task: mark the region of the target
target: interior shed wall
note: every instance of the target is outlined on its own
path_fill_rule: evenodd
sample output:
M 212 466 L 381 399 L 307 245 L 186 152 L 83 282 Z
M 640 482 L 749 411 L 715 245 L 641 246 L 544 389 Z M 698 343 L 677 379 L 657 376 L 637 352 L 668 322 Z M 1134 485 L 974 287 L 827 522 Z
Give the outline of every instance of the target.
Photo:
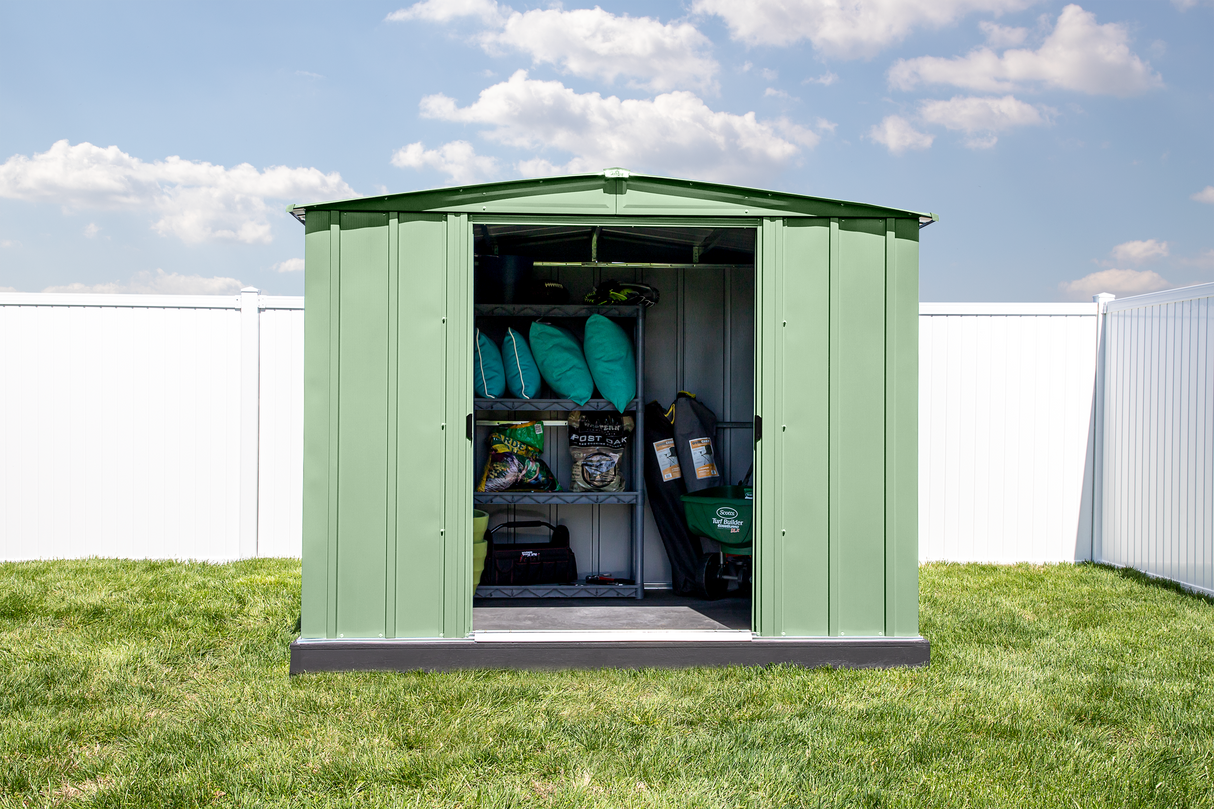
M 577 268 L 538 268 L 537 275 L 563 283 L 577 301 L 603 280 L 638 281 L 656 286 L 661 295 L 660 301 L 645 312 L 645 400 L 670 405 L 680 389 L 694 393 L 723 421 L 752 421 L 754 410 L 754 267 L 730 269 L 676 269 L 612 270 Z M 491 515 L 491 526 L 503 522 L 538 518 L 568 526 L 580 574 L 603 573 L 630 575 L 630 507 L 618 505 L 568 506 L 502 505 L 481 507 Z M 749 469 L 752 457 L 752 431 L 748 428 L 719 430 L 718 454 L 722 463 L 723 482 L 736 483 Z M 644 582 L 651 587 L 670 587 L 671 569 L 648 503 L 645 508 Z M 567 428 L 547 429 L 543 458 L 567 491 L 571 466 Z M 490 428 L 484 425 L 477 430 L 474 469 L 478 478 L 487 457 L 486 438 Z M 627 488 L 634 489 L 630 456 L 625 459 Z M 634 438 L 629 453 L 638 445 Z

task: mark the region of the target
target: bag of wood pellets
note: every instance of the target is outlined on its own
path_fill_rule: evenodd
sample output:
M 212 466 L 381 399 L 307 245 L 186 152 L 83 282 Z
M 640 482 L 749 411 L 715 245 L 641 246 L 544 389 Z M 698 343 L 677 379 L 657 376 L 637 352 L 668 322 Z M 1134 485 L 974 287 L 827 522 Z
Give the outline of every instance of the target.
M 510 490 L 546 491 L 559 491 L 560 487 L 554 475 L 540 456 L 544 447 L 543 424 L 539 420 L 517 424 L 500 426 L 493 430 L 489 437 L 490 455 L 487 461 L 480 481 L 476 488 L 477 492 L 500 492 Z
M 629 437 L 635 426 L 635 419 L 631 416 L 622 416 L 617 413 L 572 411 L 569 415 L 569 441 L 572 458 L 571 491 L 612 492 L 625 490 L 625 476 L 621 463 Z

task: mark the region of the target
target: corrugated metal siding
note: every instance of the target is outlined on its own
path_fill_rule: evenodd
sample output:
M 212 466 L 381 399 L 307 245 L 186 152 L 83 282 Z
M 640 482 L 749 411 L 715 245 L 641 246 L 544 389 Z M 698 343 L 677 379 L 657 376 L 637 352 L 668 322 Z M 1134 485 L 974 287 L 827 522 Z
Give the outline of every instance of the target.
M 234 297 L 227 308 L 181 308 L 182 299 L 112 306 L 80 305 L 79 296 L 7 296 L 0 303 L 0 396 L 0 559 L 73 558 L 89 556 L 229 559 L 237 556 L 239 506 L 238 474 L 239 318 Z
M 301 553 L 302 515 L 303 383 L 303 320 L 302 299 L 295 298 L 298 308 L 265 308 L 260 313 L 260 353 L 258 507 L 258 556 L 299 557 Z
M 1060 562 L 1090 559 L 1093 436 L 1090 430 L 1096 365 L 1097 316 L 1095 304 L 920 304 L 919 544 L 921 560 L 968 562 Z
M 1102 425 L 1103 443 L 1097 559 L 1175 581 L 1214 596 L 1214 283 L 1139 297 L 1108 304 L 1104 328 L 1105 369 Z

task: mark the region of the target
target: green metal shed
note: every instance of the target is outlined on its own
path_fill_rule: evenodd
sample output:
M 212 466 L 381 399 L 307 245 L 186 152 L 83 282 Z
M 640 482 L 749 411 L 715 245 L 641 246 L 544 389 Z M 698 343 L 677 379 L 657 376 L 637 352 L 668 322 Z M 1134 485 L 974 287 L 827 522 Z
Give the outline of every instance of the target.
M 597 174 L 524 180 L 292 206 L 288 210 L 305 225 L 305 378 L 302 633 L 291 649 L 291 670 L 684 665 L 784 662 L 842 665 L 926 664 L 930 650 L 918 627 L 917 478 L 918 241 L 932 214 L 778 192 L 642 175 L 613 168 Z M 640 325 L 646 348 L 643 388 L 669 400 L 691 381 L 710 389 L 724 422 L 744 427 L 722 440 L 733 477 L 753 462 L 755 494 L 753 588 L 746 631 L 676 630 L 476 633 L 470 570 L 474 478 L 478 473 L 472 372 L 475 263 L 492 248 L 524 252 L 576 294 L 611 276 L 659 285 L 663 299 Z M 547 506 L 552 519 L 582 526 L 591 560 L 607 559 L 630 529 L 627 517 L 604 506 Z M 661 590 L 641 590 L 666 564 L 647 518 L 632 548 L 647 563 L 632 573 L 647 605 Z M 637 509 L 645 502 L 638 463 L 630 479 Z

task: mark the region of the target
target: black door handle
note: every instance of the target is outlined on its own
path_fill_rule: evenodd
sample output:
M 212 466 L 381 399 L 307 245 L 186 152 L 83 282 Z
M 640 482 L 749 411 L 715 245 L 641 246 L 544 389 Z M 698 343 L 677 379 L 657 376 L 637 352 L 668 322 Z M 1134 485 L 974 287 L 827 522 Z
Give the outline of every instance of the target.
M 468 441 L 473 441 L 474 425 L 474 418 L 473 414 L 469 413 L 466 418 L 466 437 Z
M 762 437 L 762 419 L 760 415 L 754 415 L 754 426 L 753 430 L 754 436 L 754 441 L 757 443 Z

